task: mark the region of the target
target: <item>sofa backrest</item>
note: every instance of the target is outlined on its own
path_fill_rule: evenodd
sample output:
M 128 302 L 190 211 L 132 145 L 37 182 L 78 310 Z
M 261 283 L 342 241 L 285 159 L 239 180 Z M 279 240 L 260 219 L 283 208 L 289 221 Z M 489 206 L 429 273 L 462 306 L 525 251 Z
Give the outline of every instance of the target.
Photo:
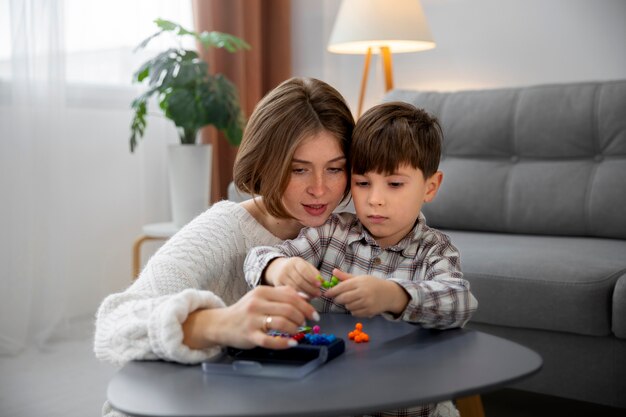
M 436 199 L 422 209 L 430 225 L 437 228 L 516 233 L 626 238 L 626 80 L 620 81 L 576 83 L 504 89 L 450 92 L 429 92 L 394 90 L 385 95 L 384 101 L 404 101 L 425 109 L 440 119 L 444 133 L 443 157 L 440 168 L 445 174 L 442 187 Z

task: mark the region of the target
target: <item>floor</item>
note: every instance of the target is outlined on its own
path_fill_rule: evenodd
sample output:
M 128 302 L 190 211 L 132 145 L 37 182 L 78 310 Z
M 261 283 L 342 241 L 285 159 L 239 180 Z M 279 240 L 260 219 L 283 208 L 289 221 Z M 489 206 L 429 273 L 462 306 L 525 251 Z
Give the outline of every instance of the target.
M 87 322 L 74 338 L 56 343 L 43 351 L 34 349 L 28 350 L 16 358 L 0 357 L 0 417 L 85 417 L 98 416 L 105 399 L 107 383 L 117 369 L 113 366 L 96 361 L 92 351 L 91 323 Z M 600 406 L 583 402 L 566 400 L 512 389 L 506 389 L 486 394 L 482 396 L 486 417 L 593 417 L 597 416 L 608 417 L 626 416 L 626 410 Z
M 105 400 L 107 383 L 116 371 L 116 367 L 99 362 L 93 354 L 91 334 L 93 323 L 87 322 L 82 325 L 82 330 L 75 333 L 74 337 L 53 344 L 43 350 L 32 348 L 15 357 L 0 356 L 0 417 L 96 417 L 101 415 L 101 409 Z
M 481 396 L 486 417 L 608 417 L 626 417 L 626 409 L 618 409 L 580 401 L 576 401 L 511 389 L 505 389 L 489 393 Z

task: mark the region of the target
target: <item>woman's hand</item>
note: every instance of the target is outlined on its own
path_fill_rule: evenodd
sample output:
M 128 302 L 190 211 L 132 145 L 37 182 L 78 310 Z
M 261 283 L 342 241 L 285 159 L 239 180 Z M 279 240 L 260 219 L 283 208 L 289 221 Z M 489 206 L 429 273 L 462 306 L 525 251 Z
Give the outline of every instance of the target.
M 321 282 L 317 277 L 321 276 L 319 271 L 312 265 L 303 259 L 298 257 L 291 257 L 287 258 L 284 257 L 272 259 L 264 271 L 264 277 L 266 282 L 276 287 L 281 286 L 288 286 L 306 294 L 312 298 L 321 296 L 321 289 L 320 291 Z
M 401 313 L 406 307 L 409 301 L 409 296 L 403 288 L 397 283 L 367 275 L 356 276 L 342 271 L 338 269 L 334 269 L 332 274 L 340 280 L 340 283 L 326 291 L 325 296 L 334 299 L 335 302 L 342 304 L 350 311 L 353 316 L 360 317 L 371 317 L 385 312 L 389 312 L 396 315 Z
M 295 334 L 300 326 L 304 324 L 306 319 L 318 321 L 319 315 L 303 296 L 290 287 L 276 287 L 260 286 L 249 292 L 236 303 L 226 308 L 208 309 L 199 310 L 190 314 L 187 320 L 183 324 L 184 344 L 193 349 L 198 349 L 216 345 L 228 346 L 245 349 L 259 346 L 274 349 L 284 349 L 290 347 L 290 338 L 270 336 L 266 332 L 273 330 L 286 333 Z

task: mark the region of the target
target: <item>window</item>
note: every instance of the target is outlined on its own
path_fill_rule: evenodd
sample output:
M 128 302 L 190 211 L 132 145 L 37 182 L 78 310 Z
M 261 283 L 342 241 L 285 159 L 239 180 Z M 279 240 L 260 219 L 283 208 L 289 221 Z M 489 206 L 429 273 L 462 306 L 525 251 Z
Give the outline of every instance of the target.
M 10 81 L 12 77 L 12 59 L 15 55 L 13 49 L 18 45 L 26 45 L 30 54 L 50 53 L 45 47 L 55 42 L 51 50 L 58 50 L 66 83 L 99 86 L 130 86 L 133 72 L 147 59 L 166 47 L 167 37 L 156 39 L 149 45 L 149 49 L 134 54 L 135 47 L 144 39 L 158 30 L 153 20 L 160 18 L 174 21 L 188 28 L 193 28 L 191 1 L 169 0 L 108 0 L 104 1 L 64 0 L 51 1 L 47 0 L 0 0 L 0 80 Z M 48 32 L 43 34 L 39 37 L 41 31 Z M 47 57 L 44 62 L 50 62 Z
M 158 1 L 150 0 L 110 0 L 99 2 L 87 2 L 83 0 L 65 0 L 65 24 L 67 81 L 79 83 L 117 85 L 130 84 L 132 73 L 146 60 L 166 47 L 167 37 L 161 37 L 148 44 L 149 49 L 134 53 L 132 52 L 140 42 L 158 30 L 154 22 L 157 17 L 174 21 L 188 28 L 193 28 L 191 1 L 165 0 Z

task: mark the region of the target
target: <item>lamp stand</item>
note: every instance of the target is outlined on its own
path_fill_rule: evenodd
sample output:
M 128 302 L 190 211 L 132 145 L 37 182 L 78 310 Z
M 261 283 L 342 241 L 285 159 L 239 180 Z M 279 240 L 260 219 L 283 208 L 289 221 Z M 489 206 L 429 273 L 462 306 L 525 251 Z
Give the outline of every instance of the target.
M 385 91 L 387 92 L 393 88 L 392 58 L 389 47 L 382 47 L 380 48 L 385 79 Z M 361 84 L 358 104 L 357 119 L 361 116 L 367 84 L 372 51 L 371 46 L 367 51 L 365 58 L 364 67 Z
M 386 93 L 393 88 L 393 82 L 392 63 L 392 59 L 390 49 L 389 47 L 381 47 L 380 50 L 381 50 L 382 62 L 385 75 L 385 79 Z
M 364 69 L 362 77 L 360 92 L 359 98 L 357 115 L 357 119 L 361 116 L 362 110 L 367 83 L 370 62 L 371 60 L 372 50 L 370 46 L 366 52 L 364 65 Z

